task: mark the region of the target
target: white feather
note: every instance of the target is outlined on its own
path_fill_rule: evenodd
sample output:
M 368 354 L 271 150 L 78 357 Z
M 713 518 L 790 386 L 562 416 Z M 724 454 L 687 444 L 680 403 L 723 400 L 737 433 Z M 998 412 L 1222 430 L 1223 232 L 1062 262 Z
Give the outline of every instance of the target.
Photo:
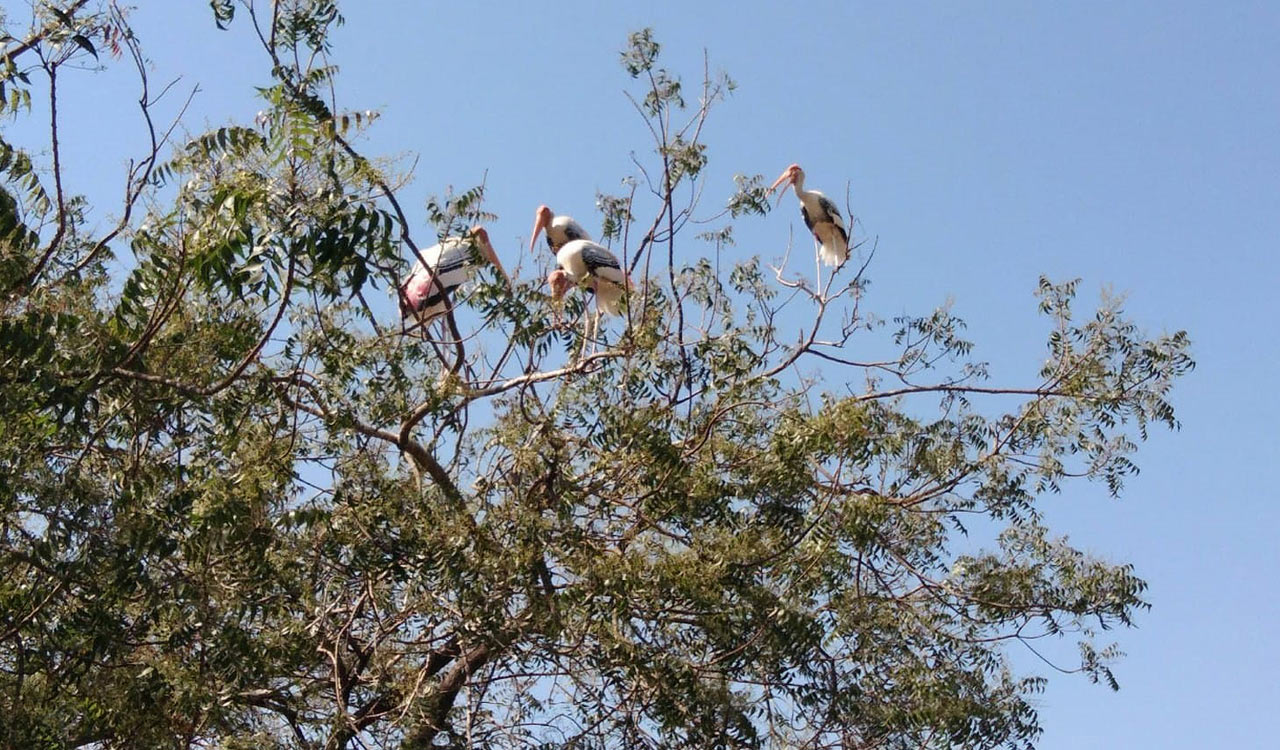
M 813 226 L 812 230 L 819 245 L 819 256 L 823 263 L 829 266 L 840 266 L 848 259 L 848 242 L 842 239 L 841 234 L 847 237 L 842 217 L 828 212 L 821 206 L 821 199 L 825 196 L 818 190 L 801 190 L 797 189 L 796 193 L 803 205 Z
M 588 240 L 576 240 L 566 243 L 557 254 L 557 265 L 563 270 L 577 283 L 587 282 L 595 292 L 600 310 L 604 313 L 617 316 L 621 314 L 620 300 L 628 284 L 626 274 L 619 268 L 604 266 L 596 268 L 594 272 L 590 270 L 583 256 L 586 250 L 612 258 L 613 263 L 618 263 L 617 258 L 606 248 Z
M 570 216 L 556 215 L 545 231 L 550 245 L 553 250 L 557 251 L 570 241 L 570 235 L 574 235 L 579 239 L 592 240 L 588 232 Z
M 442 266 L 447 267 L 454 266 L 461 261 L 461 265 L 451 268 L 438 276 L 433 286 L 428 288 L 426 297 L 432 296 L 437 286 L 447 290 L 460 286 L 468 281 L 475 275 L 476 267 L 469 255 L 471 251 L 471 240 L 463 238 L 451 237 L 440 243 L 421 250 L 421 260 L 415 262 L 409 274 L 401 283 L 401 288 L 406 289 L 417 280 L 427 280 Z M 416 314 L 420 321 L 428 321 L 446 311 L 447 305 L 442 301 L 419 309 Z

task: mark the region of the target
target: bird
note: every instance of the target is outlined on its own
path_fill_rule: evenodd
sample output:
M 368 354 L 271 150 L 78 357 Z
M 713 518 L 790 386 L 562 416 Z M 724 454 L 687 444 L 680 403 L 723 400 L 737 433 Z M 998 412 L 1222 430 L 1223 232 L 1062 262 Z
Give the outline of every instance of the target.
M 535 222 L 528 249 L 533 252 L 538 234 L 545 229 L 547 245 L 553 253 L 557 253 L 566 243 L 576 240 L 591 240 L 591 237 L 582 226 L 571 217 L 562 215 L 554 215 L 552 210 L 546 205 L 540 205 L 536 211 L 535 216 Z
M 631 282 L 616 256 L 608 249 L 591 240 L 571 240 L 563 245 L 557 253 L 557 268 L 550 273 L 547 280 L 554 304 L 559 305 L 569 287 L 576 284 L 583 285 L 595 294 L 597 305 L 597 314 L 586 321 L 584 335 L 587 339 L 594 337 L 601 313 L 616 316 L 622 315 L 621 300 L 624 291 L 631 288 Z
M 561 320 L 560 307 L 567 292 L 574 282 L 567 272 L 557 267 L 550 272 L 547 278 L 547 284 L 550 290 L 555 312 L 555 321 L 558 326 Z
M 839 267 L 845 263 L 849 255 L 849 240 L 842 216 L 835 204 L 822 193 L 816 190 L 803 189 L 805 174 L 799 164 L 791 164 L 770 187 L 769 194 L 791 183 L 801 204 L 801 213 L 807 227 L 813 234 L 818 245 L 819 256 L 826 265 Z
M 479 262 L 492 263 L 510 287 L 511 282 L 490 242 L 487 231 L 481 226 L 474 226 L 462 237 L 451 237 L 421 251 L 420 258 L 399 285 L 399 299 L 402 318 L 414 316 L 424 325 L 448 309 L 447 296 L 474 276 Z
M 588 288 L 595 293 L 598 306 L 603 313 L 616 316 L 622 314 L 620 303 L 623 291 L 630 287 L 630 281 L 617 258 L 609 249 L 589 240 L 573 240 L 565 244 L 557 253 L 557 266 L 564 271 L 572 282 L 578 284 L 586 282 Z

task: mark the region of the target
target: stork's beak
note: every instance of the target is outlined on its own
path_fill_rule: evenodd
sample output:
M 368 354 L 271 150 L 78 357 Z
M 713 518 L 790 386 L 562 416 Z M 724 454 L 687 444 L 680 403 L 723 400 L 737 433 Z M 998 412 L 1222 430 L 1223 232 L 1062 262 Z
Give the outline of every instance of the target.
M 771 197 L 775 191 L 779 191 L 778 201 L 775 205 L 775 209 L 780 204 L 782 199 L 785 194 L 785 188 L 794 182 L 794 174 L 790 168 L 783 172 L 769 188 L 768 196 Z
M 787 192 L 787 188 L 788 184 L 795 183 L 795 173 L 788 169 L 774 181 L 769 188 L 769 197 L 773 197 L 773 191 L 777 191 L 778 188 L 782 188 L 778 195 L 778 202 L 782 202 L 782 195 Z
M 789 169 L 781 174 L 769 188 L 769 195 L 771 195 L 781 187 L 785 189 L 785 186 L 793 181 L 793 172 Z
M 549 226 L 550 220 L 546 213 L 539 211 L 536 215 L 535 224 L 532 231 L 529 246 L 529 251 L 535 254 L 535 243 L 540 233 Z
M 485 251 L 488 259 L 498 271 L 505 281 L 509 289 L 513 287 L 511 279 L 505 270 L 492 246 L 487 246 Z

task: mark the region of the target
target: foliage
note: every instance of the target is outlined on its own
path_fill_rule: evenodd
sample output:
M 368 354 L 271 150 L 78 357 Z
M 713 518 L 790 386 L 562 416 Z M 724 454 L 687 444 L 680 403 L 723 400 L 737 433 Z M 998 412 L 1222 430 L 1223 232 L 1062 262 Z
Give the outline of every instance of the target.
M 272 72 L 260 117 L 171 144 L 152 120 L 146 60 L 120 9 L 86 12 L 86 2 L 47 4 L 21 42 L 9 35 L 0 75 L 4 115 L 21 116 L 35 97 L 55 98 L 58 71 L 103 49 L 136 64 L 151 147 L 125 173 L 125 211 L 104 232 L 83 199 L 64 194 L 56 140 L 24 149 L 0 140 L 0 419 L 0 745 L 19 747 L 964 747 L 1029 746 L 1039 734 L 1032 698 L 1044 681 L 1013 672 L 1005 649 L 1048 637 L 1078 644 L 1080 672 L 1113 685 L 1114 646 L 1094 643 L 1097 630 L 1132 624 L 1146 586 L 1131 568 L 1082 553 L 1044 525 L 1037 498 L 1079 476 L 1102 481 L 1118 495 L 1151 424 L 1177 427 L 1169 389 L 1192 365 L 1185 333 L 1147 338 L 1111 299 L 1086 323 L 1072 313 L 1077 284 L 1042 281 L 1037 294 L 1050 331 L 1039 383 L 996 387 L 949 309 L 898 319 L 893 360 L 855 361 L 850 344 L 891 333 L 862 308 L 868 266 L 852 263 L 820 285 L 754 257 L 721 258 L 737 224 L 770 210 L 761 176 L 740 176 L 722 211 L 700 212 L 708 156 L 702 126 L 733 81 L 706 73 L 693 111 L 679 76 L 659 66 L 660 48 L 649 30 L 632 35 L 621 57 L 655 142 L 620 196 L 599 195 L 605 237 L 639 282 L 602 341 L 583 341 L 584 299 L 575 293 L 558 323 L 538 274 L 507 289 L 491 272 L 458 297 L 445 321 L 405 335 L 372 288 L 391 289 L 420 248 L 388 174 L 358 152 L 352 141 L 376 113 L 340 110 L 332 99 L 329 30 L 343 19 L 332 1 L 210 2 L 217 28 L 255 32 Z M 445 238 L 491 218 L 481 186 L 430 200 L 426 216 Z M 990 547 L 961 543 L 968 528 L 994 530 Z M 690 239 L 690 223 L 729 222 Z M 49 151 L 53 164 L 37 170 L 28 154 Z M 828 367 L 825 386 L 807 366 Z

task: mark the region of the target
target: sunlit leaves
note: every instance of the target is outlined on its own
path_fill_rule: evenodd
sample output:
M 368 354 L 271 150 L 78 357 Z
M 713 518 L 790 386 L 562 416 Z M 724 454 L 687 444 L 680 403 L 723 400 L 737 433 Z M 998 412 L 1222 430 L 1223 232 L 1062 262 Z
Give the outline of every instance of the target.
M 621 238 L 624 230 L 634 219 L 630 212 L 630 198 L 626 196 L 620 196 L 608 195 L 598 192 L 596 196 L 596 208 L 602 215 L 602 225 L 601 234 L 605 240 L 615 240 Z
M 0 284 L 5 288 L 13 288 L 20 282 L 27 272 L 32 259 L 32 254 L 39 242 L 39 235 L 25 224 L 21 215 L 18 202 L 7 190 L 0 190 Z
M 728 207 L 732 216 L 736 218 L 740 216 L 753 214 L 758 215 L 764 215 L 769 212 L 770 207 L 768 191 L 764 184 L 764 176 L 759 174 L 748 176 L 737 173 L 734 177 L 736 188 L 728 203 Z
M 5 57 L 0 59 L 0 114 L 7 114 L 16 116 L 23 110 L 29 110 L 31 106 L 30 86 L 31 82 L 29 75 L 26 71 L 19 69 L 14 60 Z
M 682 136 L 677 135 L 669 144 L 661 148 L 660 153 L 669 160 L 671 181 L 672 187 L 683 179 L 696 177 L 707 163 L 706 148 L 705 144 L 697 142 L 686 142 Z
M 651 72 L 652 79 L 650 88 L 642 101 L 645 112 L 652 117 L 657 117 L 672 108 L 682 109 L 686 106 L 682 94 L 682 88 L 679 79 L 673 77 L 665 70 L 659 69 Z
M 654 40 L 652 28 L 645 28 L 639 31 L 631 33 L 628 37 L 627 44 L 621 54 L 621 61 L 625 70 L 634 78 L 652 69 L 661 49 L 660 44 Z
M 331 27 L 341 25 L 344 21 L 335 0 L 291 0 L 281 3 L 281 14 L 278 22 L 279 44 L 289 46 L 301 43 L 315 51 L 328 51 L 328 33 Z
M 45 279 L 0 303 L 0 513 L 0 714 L 0 745 L 212 743 L 226 747 L 427 744 L 526 747 L 1026 746 L 1038 733 L 1033 698 L 1043 681 L 1013 674 L 1001 643 L 1055 637 L 1079 648 L 1079 671 L 1107 683 L 1116 650 L 1094 642 L 1095 630 L 1129 625 L 1145 606 L 1145 585 L 1129 566 L 1086 555 L 1043 526 L 1040 493 L 1067 491 L 1076 476 L 1095 478 L 1116 493 L 1137 468 L 1134 452 L 1149 423 L 1177 426 L 1169 389 L 1192 365 L 1185 333 L 1148 337 L 1109 297 L 1092 317 L 1072 313 L 1077 283 L 1040 284 L 1049 337 L 1040 380 L 1001 390 L 949 304 L 869 330 L 860 311 L 863 276 L 823 298 L 735 220 L 770 210 L 762 176 L 742 176 L 712 219 L 696 211 L 708 161 L 699 119 L 733 82 L 709 75 L 693 112 L 691 90 L 658 65 L 659 46 L 648 30 L 633 35 L 622 57 L 655 148 L 617 195 L 598 194 L 604 240 L 636 266 L 625 313 L 586 335 L 598 307 L 586 280 L 555 307 L 544 284 L 547 256 L 507 284 L 485 263 L 451 295 L 453 319 L 415 328 L 366 291 L 396 284 L 418 248 L 493 220 L 484 185 L 444 193 L 399 215 L 395 165 L 362 158 L 351 143 L 375 116 L 331 100 L 336 65 L 293 63 L 329 49 L 328 32 L 341 19 L 333 2 L 278 2 L 278 25 L 264 36 L 276 66 L 254 121 L 218 127 L 180 142 L 149 183 L 137 213 L 93 264 Z M 38 257 L 53 209 L 29 157 L 7 145 L 0 152 L 9 190 L 0 193 L 0 280 L 14 288 Z M 95 231 L 81 200 L 67 198 L 61 218 L 77 243 Z M 20 114 L 25 81 L 11 74 L 8 110 Z M 213 2 L 219 26 L 250 5 Z M 824 304 L 831 317 L 808 329 Z
M 462 236 L 473 226 L 496 219 L 496 215 L 483 209 L 484 185 L 479 185 L 457 193 L 451 192 L 442 197 L 430 196 L 426 203 L 426 220 L 437 227 L 437 237 Z
M 31 161 L 30 157 L 23 151 L 15 148 L 0 138 L 0 172 L 22 191 L 25 207 L 37 217 L 44 217 L 52 208 L 52 201 Z
M 215 23 L 219 29 L 226 30 L 234 19 L 236 8 L 235 0 L 210 0 L 209 5 L 214 15 Z
M 182 154 L 167 162 L 158 165 L 152 172 L 152 178 L 157 185 L 164 185 L 174 180 L 176 176 L 212 161 L 223 159 L 233 160 L 245 157 L 255 152 L 264 154 L 268 147 L 267 141 L 259 131 L 246 127 L 228 126 L 201 135 L 188 142 L 182 149 Z

